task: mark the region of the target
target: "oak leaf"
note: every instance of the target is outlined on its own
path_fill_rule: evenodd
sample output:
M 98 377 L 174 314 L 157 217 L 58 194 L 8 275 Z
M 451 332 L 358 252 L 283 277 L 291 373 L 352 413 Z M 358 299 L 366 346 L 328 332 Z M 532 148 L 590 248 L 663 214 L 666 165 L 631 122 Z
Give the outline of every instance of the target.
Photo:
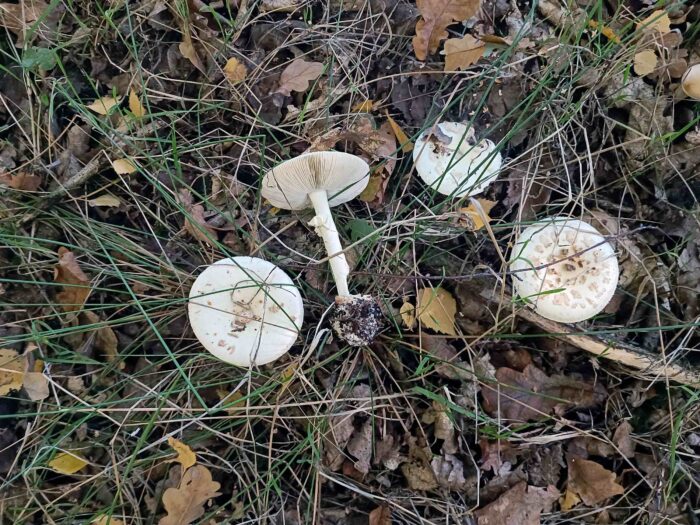
M 291 95 L 291 91 L 302 92 L 306 91 L 309 87 L 310 82 L 318 78 L 324 70 L 324 64 L 317 62 L 309 62 L 300 58 L 294 60 L 285 68 L 280 77 L 279 86 L 276 92 L 287 96 Z
M 462 38 L 448 39 L 444 45 L 444 50 L 440 53 L 445 55 L 445 62 L 444 71 L 450 71 L 465 70 L 469 67 L 474 64 L 483 56 L 485 49 L 485 44 L 482 40 L 477 39 L 470 35 L 467 35 Z
M 568 459 L 568 470 L 567 493 L 565 499 L 567 506 L 574 506 L 579 498 L 587 505 L 592 506 L 596 505 L 611 497 L 622 494 L 625 489 L 615 481 L 615 474 L 594 461 L 574 457 Z
M 81 310 L 91 291 L 88 278 L 80 267 L 74 254 L 63 246 L 58 249 L 59 260 L 54 269 L 54 282 L 61 284 L 66 285 L 56 296 L 57 301 L 61 304 L 66 312 Z
M 671 31 L 671 21 L 669 16 L 664 10 L 656 10 L 643 20 L 637 24 L 637 29 L 650 32 L 657 31 L 663 35 Z
M 188 445 L 172 437 L 168 437 L 168 444 L 174 449 L 177 454 L 177 458 L 173 461 L 179 462 L 182 466 L 183 470 L 189 469 L 191 467 L 196 464 L 196 455 Z
M 502 525 L 507 524 L 530 525 L 539 525 L 541 512 L 549 512 L 559 496 L 559 492 L 555 487 L 550 485 L 546 489 L 527 485 L 524 480 L 511 488 L 494 501 L 475 512 L 478 525 Z
M 480 0 L 417 0 L 417 6 L 421 14 L 421 18 L 416 25 L 416 34 L 412 41 L 416 57 L 421 61 L 426 59 L 428 55 L 436 52 L 441 41 L 448 37 L 447 27 L 453 23 L 467 20 L 476 14 L 480 6 Z
M 168 515 L 159 520 L 159 525 L 188 525 L 202 516 L 205 512 L 204 505 L 211 499 L 219 496 L 220 483 L 213 481 L 210 471 L 202 465 L 196 465 L 186 470 L 177 488 L 168 488 L 163 495 L 163 505 Z
M 419 294 L 417 300 L 417 317 L 423 326 L 445 334 L 456 335 L 455 326 L 455 317 L 457 309 L 454 297 L 446 290 L 440 287 L 435 288 L 424 288 Z

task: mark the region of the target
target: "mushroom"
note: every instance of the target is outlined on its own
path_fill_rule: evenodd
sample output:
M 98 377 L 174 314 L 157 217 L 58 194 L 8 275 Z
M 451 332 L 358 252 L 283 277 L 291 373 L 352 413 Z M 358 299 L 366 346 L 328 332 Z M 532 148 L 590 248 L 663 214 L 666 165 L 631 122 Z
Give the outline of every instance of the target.
M 687 69 L 683 75 L 681 81 L 682 88 L 686 95 L 691 98 L 696 100 L 700 100 L 700 64 L 695 64 Z
M 228 363 L 243 367 L 266 364 L 280 357 L 287 352 L 296 341 L 303 321 L 304 311 L 301 295 L 288 275 L 274 264 L 255 257 L 235 257 L 220 260 L 205 269 L 196 279 L 189 293 L 188 314 L 194 334 L 203 346 L 216 357 Z
M 564 218 L 547 220 L 533 224 L 522 232 L 516 242 L 510 264 L 514 288 L 519 296 L 529 302 L 538 314 L 555 321 L 567 323 L 577 322 L 591 318 L 603 310 L 613 296 L 618 282 L 619 270 L 615 251 L 609 242 L 591 225 L 578 220 Z
M 419 175 L 428 186 L 442 194 L 455 197 L 471 196 L 483 192 L 500 171 L 502 162 L 501 156 L 493 142 L 487 139 L 476 142 L 474 128 L 461 123 L 444 122 L 437 124 L 418 138 L 413 153 L 413 157 L 416 169 Z
M 352 346 L 366 345 L 373 340 L 381 328 L 381 311 L 376 300 L 368 295 L 351 295 L 348 284 L 349 268 L 331 212 L 330 207 L 344 203 L 358 196 L 368 184 L 370 168 L 364 160 L 351 154 L 333 151 L 310 152 L 281 163 L 264 176 L 262 184 L 262 195 L 273 205 L 281 209 L 296 210 L 314 207 L 316 215 L 309 223 L 322 239 L 329 258 L 329 262 L 337 291 L 334 308 L 330 315 L 331 324 L 338 336 Z

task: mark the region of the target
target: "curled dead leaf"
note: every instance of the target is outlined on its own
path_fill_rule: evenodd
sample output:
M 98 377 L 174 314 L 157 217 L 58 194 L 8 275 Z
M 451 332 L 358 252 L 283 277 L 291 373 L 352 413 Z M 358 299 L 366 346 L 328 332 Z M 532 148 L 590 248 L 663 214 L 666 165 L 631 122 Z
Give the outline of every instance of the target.
M 56 296 L 57 301 L 61 304 L 66 312 L 81 310 L 91 291 L 89 284 L 89 280 L 80 267 L 74 254 L 69 250 L 64 247 L 60 247 L 58 251 L 59 259 L 57 264 L 54 269 L 54 282 L 64 285 L 62 290 Z
M 416 4 L 421 14 L 421 18 L 416 25 L 414 37 L 412 41 L 415 54 L 418 60 L 425 60 L 428 55 L 436 52 L 442 40 L 448 37 L 447 27 L 453 23 L 465 21 L 476 14 L 480 6 L 480 0 L 417 0 Z

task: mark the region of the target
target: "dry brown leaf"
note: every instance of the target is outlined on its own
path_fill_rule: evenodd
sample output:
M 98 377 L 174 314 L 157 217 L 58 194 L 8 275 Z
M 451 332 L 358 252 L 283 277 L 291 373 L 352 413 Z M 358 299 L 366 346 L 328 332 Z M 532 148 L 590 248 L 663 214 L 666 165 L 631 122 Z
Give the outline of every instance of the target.
M 189 26 L 186 24 L 182 31 L 183 37 L 183 41 L 179 44 L 178 48 L 183 57 L 187 58 L 198 70 L 205 74 L 206 74 L 206 70 L 194 45 L 190 32 Z
M 33 401 L 39 401 L 45 399 L 49 396 L 50 391 L 47 377 L 40 371 L 32 371 L 26 372 L 24 376 L 22 385 L 29 399 Z M 37 361 L 40 365 L 42 364 L 38 361 Z
M 482 217 L 482 213 L 478 210 L 476 205 L 472 201 L 467 208 L 459 208 L 459 212 L 465 215 L 467 220 L 463 224 L 460 220 L 460 224 L 473 231 L 477 231 L 485 226 L 484 218 L 489 222 L 492 220 L 489 214 L 497 202 L 485 199 L 476 199 L 481 207 L 484 217 Z
M 294 60 L 285 68 L 280 77 L 279 86 L 276 92 L 287 96 L 291 95 L 291 91 L 302 92 L 306 91 L 309 87 L 310 82 L 316 79 L 322 74 L 324 67 L 323 63 L 315 62 L 309 62 L 300 58 Z
M 25 373 L 25 359 L 14 350 L 10 349 L 0 349 L 0 396 L 4 396 L 8 395 L 10 391 L 22 389 L 23 381 Z
M 615 474 L 594 461 L 573 457 L 568 460 L 568 470 L 567 493 L 572 492 L 587 505 L 592 506 L 596 505 L 611 497 L 624 493 L 624 488 L 615 481 Z M 577 498 L 570 497 L 570 504 Z
M 159 520 L 159 525 L 189 525 L 205 513 L 204 505 L 211 499 L 219 496 L 220 483 L 213 481 L 210 471 L 202 465 L 195 465 L 185 471 L 178 488 L 168 488 L 163 495 L 163 505 L 168 515 Z
M 425 490 L 423 491 L 433 490 L 438 487 L 438 482 L 432 469 L 422 464 L 405 462 L 401 466 L 401 470 L 407 481 L 409 488 L 413 490 Z
M 658 61 L 656 54 L 650 50 L 645 50 L 638 53 L 634 57 L 634 72 L 642 77 L 653 72 L 656 68 Z
M 404 153 L 408 153 L 413 150 L 414 146 L 407 135 L 399 125 L 387 112 L 386 114 L 388 122 L 395 137 L 398 142 L 401 146 L 401 148 Z
M 22 171 L 15 174 L 10 174 L 6 173 L 0 174 L 0 184 L 4 184 L 15 190 L 28 191 L 37 191 L 42 183 L 43 181 L 42 177 L 23 171 Z
M 129 108 L 133 115 L 137 118 L 141 118 L 146 115 L 146 111 L 139 97 L 133 88 L 131 88 L 129 96 Z
M 375 102 L 372 100 L 366 99 L 354 105 L 351 109 L 352 112 L 368 113 L 372 111 L 374 107 Z
M 405 300 L 400 309 L 400 314 L 403 321 L 404 325 L 407 329 L 411 330 L 415 327 L 416 323 L 416 317 L 415 306 Z
M 218 388 L 216 392 L 222 404 L 227 406 L 223 409 L 230 415 L 235 416 L 240 414 L 241 409 L 245 408 L 245 403 L 243 394 L 238 390 L 233 392 L 229 392 L 222 388 Z
M 428 55 L 436 52 L 442 40 L 448 37 L 447 27 L 456 22 L 465 21 L 476 14 L 480 6 L 480 0 L 417 0 L 417 6 L 421 14 L 421 18 L 416 25 L 415 30 L 416 34 L 412 41 L 415 54 L 419 60 L 425 60 Z
M 635 448 L 634 442 L 631 437 L 632 427 L 628 421 L 622 421 L 615 430 L 612 440 L 618 448 L 622 456 L 629 458 L 634 458 Z
M 116 173 L 122 175 L 131 174 L 137 171 L 136 167 L 132 161 L 128 159 L 118 159 L 114 160 L 111 160 L 112 167 Z
M 417 317 L 423 326 L 444 334 L 456 335 L 455 326 L 455 317 L 457 309 L 456 302 L 453 296 L 447 291 L 440 287 L 435 288 L 425 288 L 419 292 L 417 303 Z
M 92 522 L 92 525 L 125 525 L 125 521 L 106 515 L 102 515 Z
M 392 515 L 391 508 L 387 505 L 383 505 L 372 510 L 369 514 L 369 525 L 392 525 Z
M 475 512 L 478 525 L 503 525 L 507 524 L 530 525 L 539 525 L 541 512 L 549 512 L 560 495 L 556 487 L 550 485 L 546 489 L 527 485 L 524 480 L 508 490 L 493 502 Z
M 440 53 L 445 55 L 445 62 L 444 71 L 450 71 L 465 70 L 469 67 L 474 64 L 483 56 L 485 49 L 485 43 L 471 35 L 467 35 L 462 38 L 448 39 L 444 45 L 444 50 Z
M 98 314 L 89 310 L 85 310 L 79 315 L 80 326 L 93 325 L 103 325 L 96 329 L 95 335 L 93 340 L 94 348 L 99 355 L 103 357 L 109 362 L 115 362 L 118 358 L 118 339 L 111 327 L 103 323 Z
M 122 203 L 120 199 L 114 195 L 108 194 L 104 194 L 92 199 L 88 200 L 88 205 L 92 207 L 119 207 Z
M 71 475 L 78 472 L 88 465 L 88 461 L 83 456 L 76 452 L 70 451 L 61 452 L 54 457 L 48 464 L 49 467 L 56 472 L 66 475 Z
M 54 269 L 54 281 L 60 284 L 67 285 L 56 296 L 56 300 L 61 304 L 66 312 L 81 310 L 91 291 L 89 284 L 89 280 L 80 267 L 74 254 L 69 250 L 64 247 L 60 247 L 58 251 L 59 258 L 58 263 Z
M 369 203 L 377 199 L 378 195 L 382 194 L 383 178 L 380 173 L 373 173 L 370 177 L 367 185 L 360 195 L 358 197 L 361 201 Z
M 370 462 L 372 454 L 372 418 L 368 418 L 363 423 L 359 430 L 355 431 L 352 437 L 347 444 L 347 451 L 357 459 L 353 466 L 363 474 L 368 474 L 370 467 Z
M 26 0 L 19 3 L 0 3 L 0 25 L 12 32 L 21 37 L 24 32 L 35 22 L 41 17 L 42 13 L 48 9 L 49 5 L 40 0 Z
M 179 462 L 182 466 L 183 470 L 186 470 L 196 464 L 196 456 L 189 446 L 182 442 L 172 437 L 168 437 L 168 444 L 176 451 L 177 457 L 174 461 Z
M 242 82 L 246 79 L 247 75 L 247 69 L 245 65 L 236 58 L 232 57 L 233 58 L 228 59 L 223 69 L 225 75 L 228 80 L 231 84 L 236 84 Z
M 262 0 L 260 6 L 260 10 L 263 12 L 268 12 L 272 11 L 281 12 L 292 12 L 299 8 L 302 4 L 302 0 Z
M 544 420 L 554 411 L 559 413 L 574 407 L 592 407 L 600 403 L 606 395 L 603 387 L 599 384 L 594 385 L 562 376 L 549 376 L 533 365 L 527 365 L 522 373 L 506 367 L 498 368 L 495 377 L 499 385 L 483 384 L 482 391 L 485 410 L 494 417 L 498 416 L 503 420 L 517 421 Z
M 656 10 L 643 20 L 637 24 L 637 29 L 645 31 L 657 31 L 663 35 L 671 31 L 671 21 L 668 14 L 662 10 Z
M 97 99 L 85 107 L 92 111 L 101 115 L 108 115 L 112 109 L 120 103 L 120 99 L 114 98 L 116 97 L 107 96 Z
M 204 207 L 200 204 L 194 204 L 191 193 L 186 189 L 181 189 L 179 193 L 181 201 L 187 213 L 184 224 L 185 229 L 190 235 L 196 239 L 216 247 L 215 241 L 217 237 L 215 229 L 208 225 L 204 217 Z

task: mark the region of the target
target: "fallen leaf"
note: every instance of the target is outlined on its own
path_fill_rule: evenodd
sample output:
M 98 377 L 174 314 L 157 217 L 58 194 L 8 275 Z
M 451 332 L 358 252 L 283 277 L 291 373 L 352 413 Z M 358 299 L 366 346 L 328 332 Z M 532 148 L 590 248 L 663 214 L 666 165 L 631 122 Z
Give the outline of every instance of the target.
M 146 111 L 139 97 L 133 88 L 131 88 L 129 96 L 129 108 L 133 115 L 137 118 L 141 118 L 146 115 Z
M 347 444 L 347 451 L 357 459 L 353 466 L 363 474 L 368 474 L 370 467 L 370 462 L 372 454 L 372 430 L 373 432 L 372 418 L 367 418 L 358 430 L 354 432 L 352 437 Z
M 111 327 L 103 323 L 98 314 L 89 310 L 85 310 L 79 316 L 80 326 L 90 330 L 95 330 L 94 326 L 100 326 L 96 330 L 93 342 L 94 348 L 98 354 L 105 358 L 109 362 L 115 362 L 118 358 L 118 339 Z M 89 329 L 89 325 L 94 325 Z
M 168 488 L 163 495 L 162 501 L 167 515 L 159 520 L 159 525 L 188 525 L 202 516 L 205 512 L 204 505 L 211 499 L 219 496 L 220 483 L 213 481 L 210 471 L 202 465 L 195 465 L 184 472 L 178 488 Z
M 586 408 L 595 406 L 604 399 L 606 394 L 604 389 L 598 382 L 594 385 L 563 376 L 549 376 L 530 363 L 521 373 L 503 366 L 497 370 L 495 376 L 498 386 L 486 382 L 482 388 L 485 410 L 493 416 L 497 416 L 504 420 L 515 421 L 544 420 L 553 412 L 559 413 L 574 407 Z
M 322 74 L 324 67 L 323 63 L 315 62 L 309 62 L 300 58 L 294 60 L 285 68 L 280 77 L 279 86 L 276 92 L 287 96 L 291 95 L 291 91 L 302 92 L 306 91 L 309 87 L 310 82 L 316 79 Z
M 88 200 L 88 204 L 92 207 L 118 207 L 122 204 L 121 200 L 117 197 L 113 195 L 109 194 L 104 194 L 93 199 Z
M 79 454 L 71 451 L 67 451 L 65 452 L 61 452 L 54 457 L 48 464 L 49 467 L 56 472 L 66 475 L 71 475 L 78 472 L 88 465 L 88 461 Z
M 378 195 L 382 192 L 383 178 L 381 174 L 377 173 L 373 173 L 370 177 L 366 187 L 360 194 L 358 197 L 361 201 L 369 203 L 377 199 Z
M 527 485 L 524 480 L 503 493 L 499 498 L 475 512 L 478 525 L 505 525 L 509 524 L 526 525 L 539 525 L 541 512 L 549 512 L 560 495 L 556 487 L 550 485 L 546 489 Z
M 383 505 L 372 510 L 369 514 L 369 525 L 392 525 L 392 515 L 391 508 L 387 505 Z
M 181 189 L 179 193 L 181 201 L 187 213 L 185 217 L 184 228 L 190 235 L 196 239 L 216 247 L 214 240 L 217 239 L 216 230 L 209 226 L 204 217 L 204 207 L 200 204 L 194 204 L 191 193 L 186 189 Z
M 178 453 L 177 457 L 174 461 L 179 462 L 182 466 L 183 470 L 186 470 L 196 464 L 196 456 L 189 446 L 178 440 L 172 437 L 168 437 L 168 444 Z
M 444 50 L 440 53 L 445 55 L 445 62 L 444 71 L 450 71 L 465 70 L 469 67 L 474 64 L 483 56 L 485 49 L 485 43 L 471 35 L 467 35 L 462 38 L 448 39 L 444 45 Z
M 435 370 L 440 376 L 450 379 L 460 379 L 466 381 L 473 382 L 476 376 L 470 364 L 460 359 L 455 348 L 442 338 L 437 336 L 423 335 L 421 339 L 423 349 L 436 359 Z
M 372 111 L 374 107 L 375 102 L 372 100 L 366 99 L 354 105 L 351 109 L 352 112 L 357 112 L 368 113 Z
M 423 326 L 445 334 L 456 335 L 455 326 L 455 317 L 457 309 L 454 297 L 447 291 L 440 287 L 435 288 L 425 288 L 419 292 L 417 302 L 417 317 Z
M 653 72 L 656 68 L 658 61 L 656 54 L 650 50 L 645 50 L 638 53 L 634 56 L 634 63 L 633 67 L 635 73 L 641 76 L 647 75 Z
M 13 189 L 24 191 L 37 191 L 42 183 L 43 181 L 42 177 L 25 171 L 21 171 L 15 174 L 10 174 L 6 173 L 0 174 L 0 184 L 4 184 Z
M 573 457 L 568 460 L 568 470 L 567 493 L 572 492 L 588 506 L 594 506 L 606 500 L 611 497 L 624 493 L 624 488 L 615 481 L 615 474 L 594 461 Z M 576 499 L 570 496 L 571 503 Z
M 645 31 L 657 31 L 663 35 L 671 31 L 670 23 L 671 24 L 670 18 L 666 12 L 662 10 L 656 10 L 646 18 L 637 24 L 637 29 Z
M 421 490 L 426 491 L 433 490 L 439 486 L 432 469 L 422 464 L 406 462 L 401 465 L 401 470 L 407 481 L 409 488 L 413 490 Z
M 416 321 L 416 317 L 415 306 L 405 300 L 400 309 L 400 314 L 403 321 L 405 327 L 411 330 L 415 327 Z
M 93 525 L 125 525 L 125 521 L 106 515 L 102 515 L 92 522 Z
M 407 135 L 394 119 L 387 112 L 386 115 L 389 123 L 396 139 L 401 146 L 402 151 L 405 153 L 411 152 L 413 150 L 414 146 Z
M 446 452 L 442 457 L 435 457 L 431 462 L 431 467 L 439 486 L 452 491 L 465 492 L 476 484 L 476 479 L 472 477 L 466 479 L 464 475 L 464 463 L 454 455 Z
M 620 38 L 613 29 L 605 25 L 601 25 L 595 20 L 588 20 L 588 26 L 593 29 L 599 30 L 603 35 L 611 41 L 617 44 L 622 43 Z
M 635 453 L 635 447 L 634 442 L 631 437 L 632 427 L 628 421 L 622 421 L 615 430 L 612 440 L 618 448 L 622 456 L 628 458 L 633 458 Z
M 277 11 L 278 12 L 292 12 L 299 8 L 301 4 L 301 0 L 262 0 L 260 6 L 260 10 L 263 12 Z
M 233 58 L 228 59 L 223 69 L 225 75 L 228 80 L 231 84 L 236 84 L 242 82 L 246 79 L 247 75 L 247 69 L 245 65 L 236 58 L 232 57 Z
M 30 29 L 36 22 L 42 18 L 42 14 L 49 9 L 49 5 L 41 0 L 25 0 L 19 3 L 4 3 L 0 4 L 0 25 L 18 36 L 17 46 L 22 48 L 25 32 Z
M 64 247 L 60 247 L 58 251 L 59 259 L 57 264 L 54 269 L 54 282 L 65 285 L 60 292 L 56 295 L 56 299 L 63 307 L 66 312 L 81 310 L 91 291 L 89 284 L 89 280 L 80 267 L 74 254 L 69 250 Z
M 112 166 L 115 172 L 120 175 L 131 174 L 137 171 L 137 167 L 135 166 L 133 162 L 128 159 L 116 159 L 111 161 Z
M 25 373 L 22 385 L 28 397 L 33 401 L 39 401 L 47 398 L 50 392 L 47 377 L 39 371 L 31 371 Z
M 460 220 L 460 224 L 472 231 L 476 231 L 484 227 L 486 223 L 490 222 L 492 220 L 489 214 L 497 202 L 485 199 L 476 199 L 478 203 L 483 211 L 483 217 L 476 205 L 472 202 L 465 208 L 460 208 L 459 212 L 465 215 L 468 220 L 464 221 L 464 225 Z M 487 222 L 483 222 L 485 217 Z
M 25 373 L 25 361 L 23 357 L 18 354 L 15 350 L 9 349 L 0 349 L 0 396 L 7 396 L 11 390 L 18 390 L 22 388 L 23 380 Z
M 187 58 L 198 70 L 205 74 L 206 74 L 205 68 L 194 46 L 190 32 L 189 25 L 185 24 L 182 30 L 183 37 L 183 41 L 179 44 L 178 48 L 183 57 Z
M 465 21 L 476 14 L 480 6 L 480 0 L 417 0 L 417 6 L 422 18 L 416 24 L 415 35 L 412 41 L 415 54 L 418 60 L 424 61 L 428 55 L 436 52 L 441 41 L 448 37 L 447 27 L 453 23 Z
M 112 109 L 120 103 L 120 99 L 114 98 L 116 97 L 107 96 L 97 99 L 85 108 L 92 110 L 92 111 L 101 115 L 108 115 Z
M 221 387 L 216 390 L 218 396 L 222 404 L 227 406 L 223 409 L 230 415 L 238 415 L 241 409 L 245 407 L 244 397 L 242 393 L 238 390 L 234 392 L 229 392 Z

